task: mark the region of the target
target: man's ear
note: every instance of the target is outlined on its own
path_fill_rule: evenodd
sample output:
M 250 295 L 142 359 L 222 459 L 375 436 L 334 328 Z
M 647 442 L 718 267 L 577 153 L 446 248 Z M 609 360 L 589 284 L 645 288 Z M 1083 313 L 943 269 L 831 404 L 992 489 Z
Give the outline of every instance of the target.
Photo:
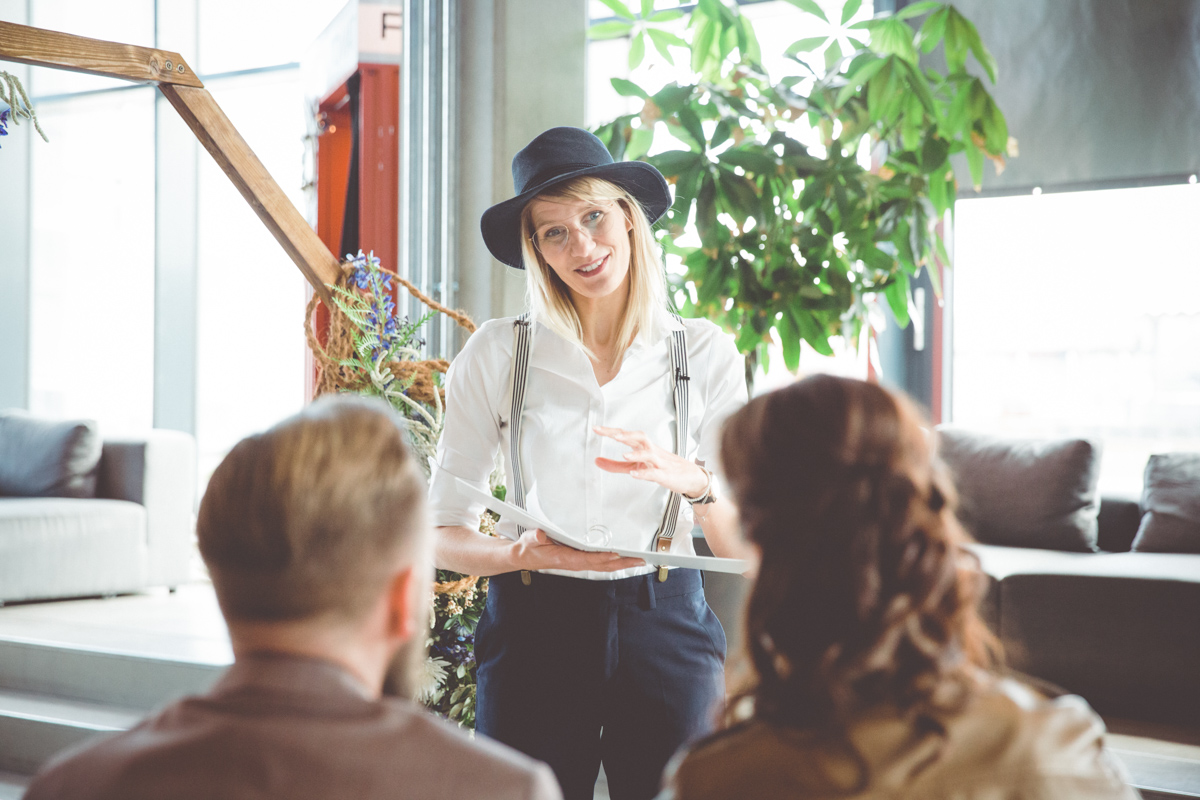
M 408 641 L 417 632 L 420 622 L 415 618 L 426 606 L 419 594 L 425 588 L 424 582 L 418 579 L 416 565 L 409 565 L 394 575 L 388 587 L 388 635 L 402 642 Z

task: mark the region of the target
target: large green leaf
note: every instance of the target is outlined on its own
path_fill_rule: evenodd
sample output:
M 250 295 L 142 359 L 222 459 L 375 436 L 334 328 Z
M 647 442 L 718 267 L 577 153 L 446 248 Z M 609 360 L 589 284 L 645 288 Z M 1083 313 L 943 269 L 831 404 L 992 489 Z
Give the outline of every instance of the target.
M 867 107 L 872 120 L 880 120 L 884 119 L 886 108 L 897 100 L 894 94 L 889 92 L 889 86 L 893 83 L 892 79 L 894 75 L 893 56 L 888 56 L 874 75 L 867 83 Z
M 704 161 L 703 155 L 693 151 L 674 150 L 663 152 L 650 157 L 646 160 L 666 176 L 671 177 L 693 168 Z
M 926 18 L 918 33 L 917 42 L 921 50 L 926 53 L 931 52 L 943 38 L 949 13 L 949 7 L 943 7 Z
M 898 324 L 902 328 L 907 327 L 910 320 L 908 306 L 909 280 L 907 273 L 898 272 L 894 280 L 885 287 L 884 294 Z
M 669 84 L 653 95 L 652 99 L 665 117 L 677 113 L 687 102 L 693 93 L 696 87 L 691 85 Z
M 938 171 L 930 175 L 928 181 L 928 190 L 930 199 L 939 215 L 947 210 L 949 202 L 949 194 L 947 187 L 952 175 L 948 162 L 943 161 L 943 165 Z
M 948 10 L 945 23 L 943 36 L 944 52 L 949 74 L 965 72 L 965 65 L 969 44 L 967 40 L 968 34 L 963 24 L 965 20 L 959 15 Z
M 940 9 L 948 7 L 937 0 L 923 0 L 906 6 L 895 14 L 896 18 L 901 19 L 907 19 L 934 11 L 936 9 Z
M 633 23 L 617 20 L 612 20 L 592 25 L 588 31 L 588 37 L 593 40 L 602 40 L 619 38 L 628 36 L 633 27 Z
M 845 26 L 849 22 L 862 6 L 862 0 L 848 0 L 843 7 L 841 19 L 841 25 Z
M 971 141 L 966 141 L 966 155 L 969 169 L 974 187 L 979 192 L 982 188 L 982 182 L 983 164 L 984 156 L 980 148 Z
M 846 79 L 847 83 L 839 92 L 835 101 L 836 107 L 842 107 L 853 96 L 858 92 L 860 86 L 864 85 L 888 63 L 887 58 L 878 58 L 873 56 L 854 69 L 854 64 Z
M 821 47 L 828 41 L 829 37 L 823 36 L 816 36 L 798 40 L 790 45 L 785 51 L 785 56 L 791 57 L 795 57 L 801 53 L 809 53 L 814 52 Z
M 820 354 L 826 356 L 835 355 L 829 343 L 828 333 L 809 310 L 792 306 L 789 311 L 802 337 Z
M 739 15 L 739 47 L 744 59 L 754 64 L 758 64 L 762 62 L 761 46 L 749 18 L 744 15 Z
M 695 111 L 691 107 L 685 106 L 679 110 L 678 115 L 679 121 L 684 129 L 695 144 L 697 149 L 701 151 L 705 150 L 707 143 L 700 120 Z
M 801 335 L 790 310 L 783 313 L 781 319 L 776 321 L 776 329 L 780 337 L 785 365 L 790 372 L 794 373 L 799 369 Z
M 946 161 L 949 153 L 949 143 L 937 135 L 936 130 L 930 130 L 926 135 L 922 144 L 920 154 L 920 167 L 924 172 L 931 173 L 939 170 Z
M 974 24 L 961 15 L 952 5 L 948 10 L 948 17 L 954 20 L 959 32 L 960 37 L 964 40 L 968 49 L 975 55 L 976 59 L 985 70 L 992 83 L 996 83 L 997 75 L 997 66 L 994 58 L 984 45 Z
M 674 59 L 668 47 L 675 46 L 686 48 L 688 46 L 686 41 L 672 33 L 652 28 L 648 28 L 646 31 L 657 51 L 673 65 Z
M 813 0 L 786 0 L 790 3 L 798 8 L 823 20 L 829 23 L 829 19 L 819 5 Z
M 676 9 L 659 10 L 651 15 L 646 20 L 660 24 L 680 19 L 685 15 L 683 11 Z
M 843 57 L 843 52 L 840 43 L 834 38 L 825 50 L 824 57 L 825 66 L 828 71 L 833 71 L 839 64 Z
M 627 97 L 639 97 L 646 100 L 649 96 L 643 89 L 631 81 L 623 78 L 614 77 L 609 81 L 618 94 Z
M 985 99 L 982 104 L 983 108 L 979 118 L 981 128 L 985 139 L 988 152 L 993 155 L 1002 156 L 1007 149 L 1008 131 L 1006 120 L 990 95 L 984 92 Z M 981 84 L 979 91 L 983 91 Z
M 716 191 L 715 180 L 712 174 L 707 171 L 702 175 L 696 201 L 696 225 L 705 244 L 710 244 L 719 233 L 717 229 L 721 227 L 717 221 L 716 204 Z
M 633 129 L 626 149 L 625 156 L 626 160 L 638 160 L 645 156 L 653 143 L 654 133 L 652 128 L 642 127 Z
M 898 19 L 892 17 L 874 21 L 870 28 L 871 34 L 871 49 L 878 53 L 886 55 L 890 54 L 895 55 L 915 65 L 918 61 L 918 55 L 914 43 L 914 32 L 906 23 Z
M 711 18 L 705 18 L 693 36 L 691 66 L 693 72 L 703 72 L 710 61 L 714 40 L 719 32 L 719 25 Z
M 718 156 L 719 162 L 732 166 L 739 166 L 746 170 L 759 174 L 775 174 L 780 164 L 780 160 L 772 152 L 763 150 L 759 144 L 728 149 Z
M 645 43 L 646 39 L 645 30 L 639 32 L 632 38 L 628 58 L 628 66 L 631 71 L 637 68 L 641 63 L 645 55 Z
M 728 211 L 740 225 L 749 216 L 754 216 L 759 213 L 759 199 L 754 187 L 747 178 L 722 169 L 719 173 L 719 185 L 729 205 Z
M 710 147 L 714 148 L 718 147 L 730 138 L 732 131 L 732 126 L 728 119 L 722 118 L 716 125 L 710 141 Z

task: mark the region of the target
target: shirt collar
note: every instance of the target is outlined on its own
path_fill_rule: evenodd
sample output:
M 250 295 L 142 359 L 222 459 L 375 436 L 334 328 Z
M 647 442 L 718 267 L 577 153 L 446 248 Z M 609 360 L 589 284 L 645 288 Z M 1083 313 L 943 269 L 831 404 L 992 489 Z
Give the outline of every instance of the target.
M 664 309 L 658 309 L 655 313 L 651 323 L 650 330 L 639 330 L 631 344 L 631 349 L 640 349 L 654 346 L 666 339 L 674 332 L 686 330 L 681 321 L 672 314 Z

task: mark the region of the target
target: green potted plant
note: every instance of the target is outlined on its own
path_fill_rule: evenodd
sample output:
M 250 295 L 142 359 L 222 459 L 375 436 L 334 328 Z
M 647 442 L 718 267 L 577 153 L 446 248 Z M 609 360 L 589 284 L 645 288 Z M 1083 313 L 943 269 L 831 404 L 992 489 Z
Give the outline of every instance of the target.
M 813 0 L 789 0 L 798 14 L 818 18 L 832 30 L 829 36 L 801 39 L 786 50 L 797 73 L 774 80 L 765 73 L 754 28 L 737 7 L 718 0 L 701 0 L 691 13 L 683 37 L 663 35 L 680 13 L 654 10 L 653 0 L 645 0 L 637 13 L 619 0 L 603 0 L 618 17 L 592 26 L 592 38 L 632 37 L 630 68 L 643 58 L 646 39 L 669 59 L 671 47 L 687 46 L 692 76 L 651 94 L 627 79 L 612 79 L 617 93 L 642 100 L 641 109 L 601 125 L 595 131 L 617 159 L 642 159 L 654 165 L 674 184 L 675 202 L 662 227 L 663 248 L 680 259 L 687 272 L 674 278 L 682 313 L 712 318 L 736 334 L 738 348 L 747 355 L 747 381 L 758 364 L 765 368 L 772 329 L 778 337 L 788 370 L 797 371 L 802 339 L 822 354 L 833 354 L 829 338 L 839 335 L 856 344 L 868 321 L 868 301 L 882 295 L 901 326 L 909 324 L 910 281 L 926 268 L 938 289 L 935 261 L 950 264 L 939 223 L 953 208 L 958 189 L 951 158 L 963 153 L 977 189 L 986 158 L 1001 168 L 1011 147 L 1006 122 L 975 68 L 995 83 L 995 64 L 973 25 L 951 4 L 920 1 L 895 13 L 853 23 L 863 0 L 847 0 L 837 23 Z M 685 145 L 659 152 L 660 136 Z M 936 50 L 945 67 L 931 66 Z

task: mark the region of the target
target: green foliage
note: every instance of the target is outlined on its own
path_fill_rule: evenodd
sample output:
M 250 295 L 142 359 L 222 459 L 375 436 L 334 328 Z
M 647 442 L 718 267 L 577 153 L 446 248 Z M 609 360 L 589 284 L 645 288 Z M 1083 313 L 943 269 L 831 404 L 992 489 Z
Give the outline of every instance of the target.
M 23 120 L 31 121 L 35 129 L 44 141 L 50 141 L 41 127 L 34 109 L 20 80 L 14 75 L 0 69 L 0 106 L 6 106 L 0 109 L 0 135 L 7 135 L 6 123 L 10 122 L 15 125 L 19 125 Z
M 970 53 L 994 83 L 997 69 L 973 25 L 951 5 L 923 1 L 891 14 L 849 25 L 862 0 L 847 0 L 836 24 L 814 0 L 788 0 L 798 11 L 829 23 L 835 35 L 799 39 L 786 52 L 800 73 L 773 82 L 762 67 L 758 42 L 748 18 L 721 0 L 700 0 L 687 25 L 693 79 L 650 93 L 627 79 L 612 80 L 621 95 L 643 99 L 641 110 L 599 126 L 595 131 L 616 159 L 639 159 L 655 165 L 675 187 L 675 202 L 661 226 L 664 250 L 680 259 L 687 272 L 675 282 L 683 313 L 711 318 L 736 334 L 739 349 L 764 368 L 772 328 L 780 339 L 787 368 L 798 369 L 801 339 L 823 354 L 831 354 L 830 337 L 842 334 L 853 346 L 868 323 L 868 302 L 877 296 L 886 301 L 901 325 L 907 325 L 910 280 L 947 255 L 937 222 L 953 209 L 958 187 L 950 157 L 963 153 L 978 189 L 985 158 L 1002 167 L 1009 140 L 1006 122 L 981 79 L 967 71 Z M 649 36 L 660 23 L 643 7 L 639 16 L 617 0 L 604 0 L 621 17 L 622 35 Z M 947 66 L 942 72 L 921 60 L 940 46 Z M 695 247 L 678 244 L 687 233 L 700 241 Z
M 341 390 L 386 399 L 401 416 L 414 454 L 428 478 L 444 422 L 439 373 L 430 369 L 427 374 L 434 385 L 427 401 L 408 396 L 417 372 L 411 369 L 407 377 L 398 377 L 392 367 L 420 361 L 424 344 L 417 336 L 420 327 L 438 312 L 431 310 L 415 322 L 396 316 L 391 273 L 383 269 L 375 256 L 364 256 L 361 252 L 348 258 L 354 269 L 346 286 L 331 286 L 335 305 L 351 324 L 349 332 L 353 345 L 351 356 L 337 360 Z M 427 657 L 417 699 L 452 721 L 469 728 L 474 727 L 476 683 L 474 648 L 474 632 L 485 603 L 487 579 L 478 579 L 438 570 L 433 600 Z M 495 518 L 485 513 L 482 529 L 495 524 Z M 493 473 L 493 491 L 502 496 L 503 487 L 496 487 L 498 476 Z

